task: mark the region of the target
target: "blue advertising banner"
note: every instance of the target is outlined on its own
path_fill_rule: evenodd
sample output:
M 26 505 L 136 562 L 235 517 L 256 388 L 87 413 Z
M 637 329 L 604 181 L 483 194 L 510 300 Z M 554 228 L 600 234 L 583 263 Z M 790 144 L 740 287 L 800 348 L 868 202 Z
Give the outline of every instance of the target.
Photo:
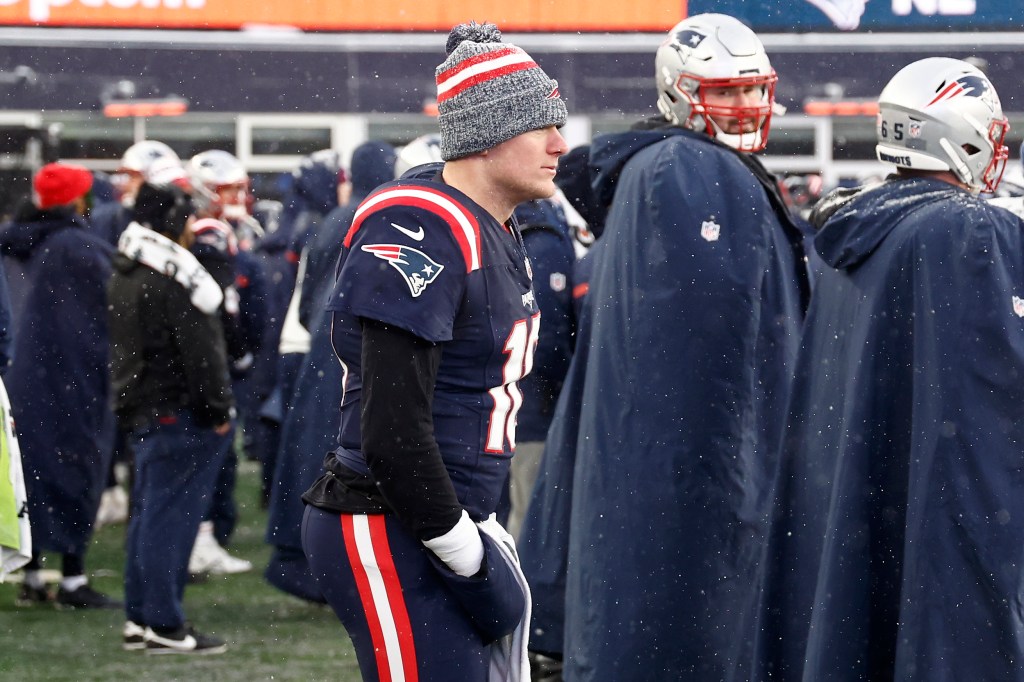
M 735 16 L 759 31 L 820 31 L 829 30 L 918 31 L 975 30 L 1011 31 L 1024 28 L 1024 1 L 1020 0 L 772 0 L 765 2 L 753 2 L 749 0 L 688 0 L 688 15 L 714 11 Z

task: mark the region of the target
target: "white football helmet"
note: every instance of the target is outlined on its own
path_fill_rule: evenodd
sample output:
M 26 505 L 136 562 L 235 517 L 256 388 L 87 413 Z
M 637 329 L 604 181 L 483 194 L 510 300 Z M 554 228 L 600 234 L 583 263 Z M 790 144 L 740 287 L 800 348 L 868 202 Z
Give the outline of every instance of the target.
M 193 201 L 198 212 L 217 218 L 238 220 L 249 216 L 249 175 L 238 158 L 226 151 L 220 150 L 208 150 L 193 156 L 186 167 L 193 194 Z
M 428 163 L 442 161 L 440 135 L 435 133 L 429 133 L 416 138 L 408 143 L 398 151 L 395 163 L 395 177 L 399 178 L 407 171 L 414 167 Z
M 996 92 L 988 78 L 977 68 L 964 61 L 942 57 L 932 57 L 917 61 L 901 69 L 884 88 L 879 98 L 879 112 L 876 124 L 876 153 L 879 160 L 902 168 L 932 171 L 950 171 L 974 192 L 994 192 L 1000 181 L 1008 156 L 1008 148 L 1002 143 L 1009 128 Z
M 169 146 L 162 142 L 154 140 L 144 140 L 134 144 L 127 149 L 122 158 L 119 170 L 124 171 L 132 171 L 144 176 L 155 162 L 160 161 L 181 163 L 179 157 Z
M 130 146 L 123 155 L 118 169 L 110 178 L 123 206 L 130 207 L 134 206 L 135 195 L 143 182 L 152 181 L 151 174 L 154 168 L 181 168 L 182 164 L 177 154 L 165 143 L 154 140 L 143 140 Z M 167 184 L 161 181 L 154 184 Z
M 699 132 L 705 132 L 737 150 L 747 152 L 760 151 L 766 146 L 774 104 L 774 94 L 777 77 L 761 42 L 751 29 L 733 17 L 720 14 L 699 14 L 684 20 L 671 29 L 657 51 L 655 61 L 659 109 L 672 124 Z M 713 104 L 706 101 L 705 94 L 711 88 L 760 88 L 760 98 L 755 104 L 731 105 Z M 741 132 L 727 133 L 716 120 L 735 119 Z

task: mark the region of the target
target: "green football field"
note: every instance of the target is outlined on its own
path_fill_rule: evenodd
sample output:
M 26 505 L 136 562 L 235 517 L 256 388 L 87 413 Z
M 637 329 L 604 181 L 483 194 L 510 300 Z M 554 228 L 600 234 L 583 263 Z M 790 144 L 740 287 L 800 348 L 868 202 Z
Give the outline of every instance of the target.
M 329 608 L 312 605 L 276 590 L 261 578 L 271 550 L 262 542 L 267 513 L 258 507 L 259 467 L 251 462 L 241 462 L 236 495 L 240 520 L 230 551 L 253 562 L 255 569 L 247 574 L 210 578 L 205 584 L 189 585 L 185 595 L 186 614 L 200 630 L 226 638 L 230 648 L 225 654 L 209 656 L 151 656 L 139 651 L 126 652 L 121 649 L 121 628 L 125 619 L 121 611 L 59 611 L 47 606 L 16 608 L 14 602 L 18 586 L 10 582 L 0 584 L 0 680 L 76 682 L 127 680 L 237 681 L 286 680 L 356 682 L 360 679 L 354 653 L 343 629 Z M 124 524 L 99 528 L 87 558 L 87 570 L 96 589 L 122 598 Z M 59 570 L 59 557 L 52 558 L 46 568 Z

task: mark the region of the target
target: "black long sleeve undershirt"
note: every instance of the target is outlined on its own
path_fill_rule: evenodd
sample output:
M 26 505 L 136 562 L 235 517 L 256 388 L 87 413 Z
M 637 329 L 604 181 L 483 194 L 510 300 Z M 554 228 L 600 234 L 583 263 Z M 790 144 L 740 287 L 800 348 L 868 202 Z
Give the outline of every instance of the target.
M 432 413 L 433 394 L 442 354 L 442 348 L 399 328 L 361 317 L 362 338 L 361 367 L 361 445 L 363 454 L 380 493 L 402 523 L 412 530 L 421 541 L 445 534 L 459 521 L 462 509 L 434 437 Z

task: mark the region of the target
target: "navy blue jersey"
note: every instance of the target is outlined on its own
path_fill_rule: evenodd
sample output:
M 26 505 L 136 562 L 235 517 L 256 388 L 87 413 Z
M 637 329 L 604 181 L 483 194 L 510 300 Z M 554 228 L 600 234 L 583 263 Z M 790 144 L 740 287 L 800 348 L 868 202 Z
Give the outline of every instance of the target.
M 326 308 L 333 314 L 333 346 L 343 366 L 344 384 L 337 462 L 362 475 L 369 473 L 360 449 L 360 360 L 362 341 L 359 318 L 368 318 L 399 327 L 423 339 L 444 346 L 433 399 L 434 435 L 461 504 L 475 517 L 487 516 L 496 507 L 515 445 L 516 415 L 523 399 L 516 382 L 531 370 L 539 329 L 540 314 L 531 287 L 531 269 L 517 228 L 500 224 L 462 193 L 444 184 L 427 180 L 404 180 L 383 185 L 360 205 L 346 238 L 340 260 L 338 282 Z

